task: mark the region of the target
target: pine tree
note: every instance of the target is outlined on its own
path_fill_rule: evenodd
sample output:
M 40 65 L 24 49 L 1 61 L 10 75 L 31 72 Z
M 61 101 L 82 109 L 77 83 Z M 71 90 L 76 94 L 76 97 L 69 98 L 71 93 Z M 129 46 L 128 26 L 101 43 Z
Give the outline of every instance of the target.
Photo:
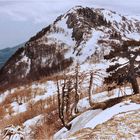
M 110 84 L 115 83 L 120 86 L 121 86 L 126 83 L 131 83 L 133 91 L 135 94 L 139 93 L 139 86 L 137 81 L 137 77 L 140 77 L 140 41 L 130 40 L 132 41 L 123 41 L 120 45 L 112 46 L 113 50 L 111 50 L 109 54 L 103 57 L 106 59 L 110 61 L 111 61 L 112 64 L 110 66 L 107 70 L 108 74 L 109 73 L 111 74 L 109 76 L 105 78 L 105 83 Z

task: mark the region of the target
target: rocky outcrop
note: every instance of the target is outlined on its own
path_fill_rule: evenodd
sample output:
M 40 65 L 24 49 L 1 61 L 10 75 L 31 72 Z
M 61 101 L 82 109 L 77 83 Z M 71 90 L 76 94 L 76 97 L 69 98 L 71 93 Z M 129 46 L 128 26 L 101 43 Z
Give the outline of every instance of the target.
M 42 77 L 51 75 L 55 73 L 60 72 L 73 64 L 73 62 L 77 61 L 81 64 L 86 63 L 96 63 L 98 57 L 98 64 L 102 58 L 103 59 L 104 54 L 110 50 L 110 44 L 113 43 L 115 44 L 120 42 L 123 38 L 125 40 L 129 39 L 133 39 L 132 34 L 139 34 L 140 28 L 139 21 L 133 19 L 129 19 L 114 12 L 108 10 L 102 9 L 87 8 L 79 7 L 75 7 L 70 10 L 56 19 L 54 23 L 43 29 L 28 41 L 25 45 L 25 47 L 18 49 L 16 53 L 11 57 L 0 71 L 0 88 L 4 88 L 9 87 L 16 84 L 18 85 L 26 83 L 26 82 L 41 79 Z

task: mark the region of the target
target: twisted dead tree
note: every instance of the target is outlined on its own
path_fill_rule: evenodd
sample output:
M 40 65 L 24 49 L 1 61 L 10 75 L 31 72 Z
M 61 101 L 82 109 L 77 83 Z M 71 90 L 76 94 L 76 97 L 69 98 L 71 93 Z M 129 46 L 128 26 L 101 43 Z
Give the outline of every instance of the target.
M 72 89 L 72 84 L 71 79 L 66 80 L 68 79 L 67 78 L 65 75 L 63 80 L 58 80 L 57 78 L 57 89 L 58 97 L 57 95 L 58 99 L 58 105 L 59 117 L 64 127 L 68 129 L 69 131 L 71 127 L 71 125 L 68 125 L 69 120 L 71 116 L 70 100 L 70 94 L 73 88 Z
M 97 87 L 97 84 L 93 83 L 95 79 L 96 80 L 100 80 L 98 79 L 103 77 L 102 76 L 101 69 L 97 69 L 99 70 L 92 70 L 90 73 L 89 87 L 88 90 L 89 102 L 90 106 L 93 106 L 94 102 L 93 101 L 92 96 L 94 89 L 94 87 L 92 87 L 96 85 Z
M 10 126 L 5 127 L 3 131 L 2 132 L 2 138 L 3 140 L 8 138 L 8 140 L 18 140 L 16 139 L 20 140 L 24 140 L 25 138 L 23 130 L 20 126 L 8 125 Z
M 75 116 L 79 111 L 77 106 L 80 98 L 79 93 L 80 95 L 79 90 L 80 86 L 78 85 L 82 83 L 83 77 L 81 81 L 80 78 L 79 69 L 79 65 L 78 62 L 75 68 L 75 73 L 71 75 L 66 75 L 65 71 L 61 80 L 56 79 L 57 90 L 58 96 L 58 103 L 59 117 L 64 127 L 67 127 L 65 128 L 70 129 L 70 128 L 72 126 L 68 125 L 68 123 L 74 115 Z

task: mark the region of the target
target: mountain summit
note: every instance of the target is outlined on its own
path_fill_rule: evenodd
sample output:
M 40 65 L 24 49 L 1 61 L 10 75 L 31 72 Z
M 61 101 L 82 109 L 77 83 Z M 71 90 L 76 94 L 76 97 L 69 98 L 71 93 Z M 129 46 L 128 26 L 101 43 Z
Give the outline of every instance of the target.
M 63 15 L 59 16 L 53 23 L 38 33 L 27 42 L 26 41 L 25 47 L 20 48 L 16 52 L 7 62 L 0 71 L 0 88 L 3 88 L 13 86 L 16 84 L 23 84 L 27 82 L 37 80 L 42 78 L 40 77 L 48 76 L 61 71 L 73 65 L 77 62 L 81 64 L 90 63 L 94 64 L 98 61 L 100 63 L 104 55 L 108 53 L 111 48 L 111 45 L 119 43 L 122 40 L 131 40 L 134 38 L 140 39 L 139 35 L 140 31 L 140 22 L 135 19 L 131 19 L 120 15 L 115 12 L 103 9 L 97 9 L 91 8 L 78 6 L 73 8 L 67 12 Z

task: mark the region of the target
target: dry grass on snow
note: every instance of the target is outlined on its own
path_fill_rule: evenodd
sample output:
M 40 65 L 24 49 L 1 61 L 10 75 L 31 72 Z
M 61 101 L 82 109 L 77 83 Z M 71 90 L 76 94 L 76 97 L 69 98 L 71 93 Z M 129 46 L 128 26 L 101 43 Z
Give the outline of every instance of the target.
M 76 137 L 77 140 L 88 140 L 105 139 L 112 139 L 116 140 L 123 139 L 140 139 L 140 110 L 134 110 L 136 111 L 131 111 L 126 113 L 122 113 L 115 116 L 113 118 L 106 122 L 97 126 L 93 129 L 83 129 L 77 132 L 71 136 L 69 137 Z

